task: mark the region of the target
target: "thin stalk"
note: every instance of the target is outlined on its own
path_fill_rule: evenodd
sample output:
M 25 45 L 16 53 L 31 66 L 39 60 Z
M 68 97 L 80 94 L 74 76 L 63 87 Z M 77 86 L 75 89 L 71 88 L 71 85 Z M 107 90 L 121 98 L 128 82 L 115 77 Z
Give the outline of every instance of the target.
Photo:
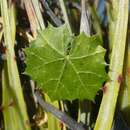
M 129 119 L 130 111 L 130 44 L 127 44 L 125 59 L 124 72 L 124 78 L 123 82 L 121 86 L 121 89 L 119 95 L 119 104 L 120 110 L 123 114 L 124 119 L 126 120 L 128 126 L 129 125 L 130 127 L 130 117 Z
M 15 58 L 14 45 L 15 38 L 15 34 L 16 26 L 13 24 L 12 26 L 9 24 L 14 23 L 15 19 L 14 11 L 13 3 L 10 5 L 8 10 L 7 4 L 7 0 L 1 0 L 1 12 L 3 20 L 3 25 L 4 39 L 6 51 L 6 60 L 4 63 L 4 68 L 2 74 L 2 103 L 4 119 L 5 126 L 5 130 L 11 130 L 9 129 L 18 130 L 30 130 L 30 126 L 27 124 L 29 121 L 26 109 L 26 107 L 23 95 L 19 77 L 17 66 Z M 11 14 L 13 15 L 10 15 Z M 13 117 L 15 118 L 12 118 Z
M 70 33 L 72 34 L 71 26 L 69 20 L 67 12 L 65 5 L 64 0 L 59 0 L 60 4 L 63 14 L 65 22 L 67 25 Z
M 4 65 L 4 68 L 2 72 L 2 99 L 3 97 L 2 102 L 3 112 L 4 120 L 4 124 L 5 130 L 11 130 L 9 129 L 16 130 L 21 130 L 25 129 L 28 130 L 25 127 L 25 125 L 29 125 L 27 124 L 24 122 L 23 123 L 23 118 L 20 117 L 22 116 L 20 116 L 17 104 L 15 104 L 13 97 L 11 91 L 10 93 L 11 89 L 9 88 L 10 84 L 9 86 L 9 80 L 7 74 L 8 74 L 7 69 L 6 62 Z M 22 107 L 21 109 L 23 109 Z M 12 118 L 13 117 L 15 118 Z
M 12 37 L 11 35 L 13 46 L 15 44 L 15 40 L 16 30 L 16 15 L 15 8 L 15 4 L 10 4 L 9 7 L 10 5 L 8 12 L 9 16 L 9 20 L 11 28 L 13 29 L 13 31 L 11 31 L 11 33 Z
M 122 74 L 124 58 L 125 48 L 126 38 L 128 19 L 128 9 L 129 1 L 127 0 L 112 0 L 111 3 L 113 7 L 112 14 L 114 17 L 114 18 L 112 22 L 115 22 L 115 28 L 109 30 L 115 33 L 113 33 L 113 38 L 111 39 L 109 39 L 113 46 L 112 48 L 112 52 L 110 61 L 109 74 L 109 80 L 105 85 L 104 87 L 105 89 L 99 112 L 95 126 L 94 130 L 110 130 L 112 126 L 113 118 L 115 110 L 117 99 L 120 87 L 120 85 L 122 81 Z M 115 12 L 116 9 L 116 14 Z

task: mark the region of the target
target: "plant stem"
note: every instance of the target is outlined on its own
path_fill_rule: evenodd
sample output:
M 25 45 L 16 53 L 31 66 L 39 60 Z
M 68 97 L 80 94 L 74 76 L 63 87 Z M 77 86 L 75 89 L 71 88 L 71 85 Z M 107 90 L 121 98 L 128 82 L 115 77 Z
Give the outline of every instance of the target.
M 115 24 L 115 28 L 110 29 L 111 32 L 113 32 L 113 38 L 109 40 L 113 46 L 112 49 L 112 53 L 110 61 L 109 74 L 109 80 L 104 87 L 105 87 L 105 91 L 103 95 L 103 97 L 100 108 L 96 123 L 94 130 L 110 130 L 112 125 L 113 119 L 114 114 L 117 100 L 119 90 L 122 78 L 122 74 L 124 57 L 125 50 L 126 36 L 127 31 L 128 15 L 128 7 L 129 3 L 128 0 L 112 0 L 111 3 L 113 8 L 112 13 L 114 19 L 112 19 Z
M 2 104 L 4 108 L 5 106 L 5 110 L 3 110 L 4 120 L 5 126 L 5 130 L 11 130 L 9 129 L 16 130 L 30 130 L 30 126 L 26 123 L 28 122 L 29 123 L 26 107 L 23 95 L 19 77 L 17 66 L 15 58 L 14 46 L 15 36 L 15 29 L 16 31 L 15 20 L 14 7 L 13 2 L 10 6 L 10 3 L 8 8 L 8 5 L 7 0 L 1 0 L 1 12 L 3 20 L 3 24 L 4 40 L 6 51 L 6 60 L 4 63 L 4 69 L 2 73 Z
M 122 113 L 124 118 L 127 123 L 127 125 L 129 125 L 130 127 L 130 117 L 129 119 L 130 111 L 130 44 L 129 44 L 130 42 L 129 40 L 127 44 L 125 57 L 124 72 L 124 78 L 123 82 L 121 86 L 121 89 L 119 95 L 119 104 L 120 110 Z M 129 36 L 129 33 L 128 34 Z
M 13 45 L 14 47 L 15 42 L 16 28 L 16 18 L 15 5 L 13 4 L 8 5 L 10 6 L 8 12 L 9 16 L 9 20 L 11 28 L 11 33 L 12 37 L 11 35 Z

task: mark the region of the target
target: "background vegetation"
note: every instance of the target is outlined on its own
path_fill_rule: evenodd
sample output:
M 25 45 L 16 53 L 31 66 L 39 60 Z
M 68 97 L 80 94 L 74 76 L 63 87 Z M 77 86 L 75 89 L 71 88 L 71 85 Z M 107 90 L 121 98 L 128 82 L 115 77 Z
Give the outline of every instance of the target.
M 5 130 L 65 130 L 69 129 L 76 130 L 129 130 L 130 124 L 130 117 L 129 119 L 130 111 L 130 57 L 129 34 L 129 1 L 127 0 L 60 0 L 0 0 L 0 129 Z M 26 71 L 30 64 L 27 59 L 28 59 L 31 48 L 28 53 L 27 48 L 34 44 L 32 41 L 36 40 L 36 44 L 40 44 L 39 32 L 44 32 L 43 37 L 46 31 L 48 37 L 49 31 L 46 29 L 50 23 L 55 27 L 64 27 L 61 25 L 65 24 L 68 31 L 66 35 L 76 36 L 80 37 L 82 32 L 88 37 L 88 41 L 95 35 L 98 37 L 95 45 L 99 43 L 102 47 L 106 49 L 104 60 L 105 71 L 102 70 L 98 72 L 103 71 L 104 76 L 101 84 L 98 88 L 95 98 L 91 100 L 87 97 L 83 100 L 79 100 L 80 97 L 74 98 L 70 101 L 65 99 L 53 101 L 44 92 L 42 88 L 39 86 L 38 81 L 31 80 L 34 79 L 30 71 L 27 75 Z M 32 61 L 35 61 L 35 57 L 31 57 Z M 59 29 L 58 35 L 62 34 Z M 98 84 L 96 80 L 92 82 Z M 36 62 L 32 62 L 34 66 Z M 95 91 L 91 91 L 92 95 Z M 98 70 L 99 65 L 96 65 Z M 98 56 L 99 60 L 102 61 Z

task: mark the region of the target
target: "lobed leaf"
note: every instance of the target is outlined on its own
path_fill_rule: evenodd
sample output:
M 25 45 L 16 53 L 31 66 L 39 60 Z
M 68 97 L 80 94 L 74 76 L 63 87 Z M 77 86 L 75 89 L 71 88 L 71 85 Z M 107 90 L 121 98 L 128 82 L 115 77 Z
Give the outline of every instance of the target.
M 97 36 L 88 37 L 83 33 L 76 37 L 71 36 L 66 26 L 65 25 L 58 28 L 57 28 L 50 26 L 46 29 L 39 33 L 39 35 L 37 39 L 32 43 L 30 47 L 25 49 L 26 54 L 27 56 L 26 60 L 27 66 L 26 71 L 25 73 L 30 75 L 37 83 L 43 90 L 45 92 L 49 95 L 52 100 L 57 100 L 66 99 L 70 100 L 77 99 L 88 99 L 93 100 L 97 92 L 102 85 L 104 81 L 105 81 L 107 76 L 105 70 L 105 60 L 104 62 L 105 49 L 100 46 L 101 42 L 99 37 Z

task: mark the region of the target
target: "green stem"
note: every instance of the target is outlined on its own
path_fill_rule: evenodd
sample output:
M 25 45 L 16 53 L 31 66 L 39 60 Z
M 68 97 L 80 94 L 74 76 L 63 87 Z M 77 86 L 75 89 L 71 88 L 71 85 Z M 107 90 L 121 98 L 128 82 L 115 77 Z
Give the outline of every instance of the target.
M 120 109 L 123 114 L 123 116 L 128 125 L 130 126 L 130 117 L 129 119 L 130 111 L 130 43 L 129 45 L 127 44 L 125 59 L 124 72 L 124 78 L 121 88 L 119 95 L 119 105 Z
M 11 23 L 14 23 L 15 20 L 14 15 L 15 17 L 14 11 L 14 7 L 13 7 L 9 5 L 9 9 L 8 7 L 7 0 L 1 0 L 1 13 L 3 20 L 3 25 L 4 39 L 6 50 L 6 56 L 7 60 L 4 65 L 4 69 L 2 75 L 2 99 L 2 104 L 5 109 L 3 112 L 4 117 L 5 129 L 6 130 L 12 129 L 15 130 L 30 130 L 30 126 L 26 123 L 29 122 L 24 99 L 20 82 L 17 66 L 15 58 L 14 46 L 15 34 L 15 25 L 10 26 Z M 12 107 L 6 108 L 9 106 L 11 106 L 11 101 L 12 103 Z M 14 117 L 16 118 L 11 118 Z
M 11 35 L 13 46 L 15 44 L 15 40 L 16 30 L 16 18 L 15 5 L 14 4 L 10 4 L 9 11 L 8 9 L 9 16 L 9 20 L 11 28 L 12 28 L 11 31 L 12 37 Z
M 113 119 L 114 114 L 117 100 L 119 90 L 122 78 L 122 74 L 124 57 L 125 50 L 126 36 L 127 31 L 128 15 L 128 7 L 129 3 L 128 0 L 111 0 L 113 8 L 112 13 L 112 14 L 114 17 L 114 19 L 112 19 L 115 24 L 115 28 L 113 28 L 109 31 L 115 32 L 113 34 L 113 38 L 109 40 L 112 44 L 113 45 L 111 58 L 110 60 L 109 75 L 110 79 L 106 85 L 105 86 L 104 85 L 105 89 L 99 112 L 95 126 L 94 130 L 110 130 L 112 125 Z M 116 9 L 116 13 L 115 11 Z
M 128 95 L 129 105 L 130 103 L 130 44 L 129 42 L 128 51 L 127 63 L 126 74 L 127 72 L 126 76 L 128 77 L 126 77 L 128 88 Z

